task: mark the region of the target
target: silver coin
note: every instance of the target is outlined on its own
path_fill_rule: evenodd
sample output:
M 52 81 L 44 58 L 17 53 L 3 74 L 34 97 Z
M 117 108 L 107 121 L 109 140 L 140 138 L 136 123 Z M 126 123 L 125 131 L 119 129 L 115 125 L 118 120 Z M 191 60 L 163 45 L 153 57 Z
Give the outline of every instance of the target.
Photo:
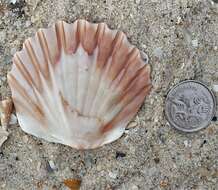
M 182 82 L 175 86 L 168 92 L 165 105 L 165 114 L 167 119 L 171 126 L 172 126 L 179 130 L 186 132 L 192 132 L 197 131 L 204 128 L 208 126 L 215 114 L 216 106 L 216 100 L 214 95 L 205 85 L 200 82 L 192 80 L 187 80 Z

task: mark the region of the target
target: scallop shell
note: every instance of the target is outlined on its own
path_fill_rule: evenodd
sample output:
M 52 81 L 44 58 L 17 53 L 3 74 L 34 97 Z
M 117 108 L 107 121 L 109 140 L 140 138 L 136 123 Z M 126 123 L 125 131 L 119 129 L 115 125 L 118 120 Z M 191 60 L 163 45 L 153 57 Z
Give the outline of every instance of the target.
M 79 149 L 86 149 L 95 148 L 111 142 L 119 138 L 123 133 L 127 124 L 137 112 L 145 97 L 149 92 L 151 88 L 150 73 L 150 66 L 141 58 L 139 50 L 129 43 L 124 33 L 114 30 L 110 30 L 105 23 L 96 24 L 90 23 L 84 20 L 78 20 L 71 24 L 68 24 L 62 21 L 57 22 L 54 26 L 48 29 L 41 29 L 36 33 L 35 37 L 27 39 L 24 43 L 22 50 L 14 55 L 12 69 L 8 75 L 8 81 L 12 91 L 12 96 L 16 110 L 19 123 L 22 129 L 26 132 L 49 141 L 60 143 Z

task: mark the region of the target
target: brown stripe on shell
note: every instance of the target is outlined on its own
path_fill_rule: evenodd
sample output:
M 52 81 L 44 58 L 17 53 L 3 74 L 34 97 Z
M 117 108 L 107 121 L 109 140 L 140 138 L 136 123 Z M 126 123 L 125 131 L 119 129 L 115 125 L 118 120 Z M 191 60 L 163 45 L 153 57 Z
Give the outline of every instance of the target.
M 32 44 L 28 41 L 30 40 L 26 40 L 24 43 L 24 52 L 25 50 L 30 59 L 33 67 L 36 74 L 36 79 L 35 79 L 38 84 L 39 89 L 41 85 L 41 83 L 40 73 L 42 73 L 41 70 L 40 65 L 37 59 L 37 57 L 36 57 L 31 45 Z
M 41 112 L 37 109 L 32 109 L 32 107 L 28 106 L 22 102 L 15 98 L 13 98 L 13 100 L 15 107 L 17 113 L 20 113 L 29 115 L 33 118 L 41 123 L 43 127 L 47 128 L 46 121 L 46 120 L 43 114 L 41 114 Z
M 63 23 L 65 34 L 66 49 L 68 54 L 72 54 L 76 52 L 77 48 L 78 48 L 79 40 L 77 37 L 77 21 L 72 24 L 67 24 L 69 23 L 63 22 Z
M 27 69 L 22 62 L 17 53 L 16 53 L 13 58 L 13 62 L 16 66 L 17 68 L 23 76 L 25 80 L 26 80 L 30 87 L 31 86 L 37 88 L 38 88 L 35 82 Z
M 124 60 L 125 61 L 128 54 L 130 50 L 130 48 L 125 48 L 127 47 L 123 46 L 123 42 L 125 37 L 124 33 L 119 31 L 120 32 L 117 32 L 114 40 L 113 41 L 113 46 L 111 54 L 111 56 L 110 56 L 112 61 L 111 62 L 110 68 L 108 73 L 108 77 L 112 80 L 114 79 L 123 67 L 125 64 Z
M 9 73 L 8 76 L 8 80 L 10 84 L 10 86 L 15 88 L 20 95 L 21 96 L 23 97 L 25 102 L 24 104 L 22 101 L 21 104 L 23 105 L 17 106 L 15 103 L 16 108 L 21 106 L 21 107 L 25 105 L 25 103 L 27 103 L 28 103 L 30 108 L 32 109 L 35 114 L 35 117 L 38 117 L 43 118 L 44 116 L 44 114 L 40 107 L 40 104 L 34 102 L 31 97 L 27 94 L 26 90 L 24 89 L 13 75 Z M 13 98 L 14 100 L 14 97 Z
M 39 42 L 40 46 L 42 50 L 43 55 L 45 59 L 45 71 L 44 69 L 45 77 L 48 78 L 49 76 L 49 68 L 48 64 L 53 65 L 51 64 L 55 64 L 52 61 L 49 51 L 47 41 L 44 34 L 43 30 L 39 30 L 37 33 L 37 35 Z
M 85 26 L 85 34 L 83 38 L 83 47 L 89 55 L 92 55 L 97 45 L 98 37 L 98 29 L 97 24 L 91 24 L 93 25 L 87 24 Z
M 123 93 L 127 93 L 124 91 L 128 91 L 131 87 L 132 89 L 132 86 L 136 88 L 142 86 L 140 87 L 146 86 L 151 83 L 148 73 L 150 73 L 150 65 L 145 65 L 145 66 L 137 70 L 134 75 L 127 74 L 126 73 L 126 77 L 124 77 L 123 76 L 123 80 L 121 80 L 120 84 L 120 88 Z M 138 82 L 134 82 L 138 80 L 139 80 Z M 129 77 L 127 77 L 129 75 L 131 76 Z
M 122 64 L 120 64 L 120 66 L 113 70 L 109 76 L 110 78 L 111 76 L 111 82 L 110 86 L 117 87 L 119 87 L 121 91 L 127 84 L 128 86 L 129 81 L 134 77 L 136 71 L 142 67 L 141 63 L 140 65 L 137 56 L 139 55 L 139 51 L 135 48 L 133 48 L 128 54 L 123 57 L 126 57 Z
M 147 80 L 148 70 L 150 71 L 150 66 L 146 66 L 146 68 L 143 68 L 138 71 L 135 76 L 130 83 L 127 88 L 122 90 L 120 97 L 117 101 L 117 103 L 119 102 L 124 104 L 128 104 L 128 102 L 133 100 L 136 94 L 142 89 L 146 87 L 150 88 L 151 84 L 151 82 L 148 78 Z M 146 83 L 142 83 L 145 81 L 146 81 Z
M 113 119 L 113 120 L 108 123 L 103 127 L 102 126 L 101 133 L 105 134 L 104 133 L 108 132 L 108 131 L 113 129 L 114 127 L 118 127 L 117 125 L 123 121 L 121 120 L 125 120 L 123 119 L 129 117 L 133 117 L 137 112 L 144 100 L 144 97 L 150 92 L 151 86 L 152 85 L 150 85 L 145 87 L 136 95 L 138 96 L 134 98 L 134 102 L 132 101 L 121 110 Z
M 107 61 L 111 54 L 112 50 L 112 45 L 114 37 L 114 35 L 110 33 L 106 33 L 108 32 L 108 27 L 105 25 L 101 38 L 101 40 L 99 40 L 98 47 L 99 50 L 97 60 L 96 67 L 101 70 L 103 69 Z
M 24 44 L 24 46 L 27 51 L 27 53 L 31 61 L 32 62 L 35 69 L 39 74 L 39 72 L 42 73 L 42 71 L 38 60 L 36 56 L 32 46 L 30 42 L 30 40 L 26 40 Z
M 60 21 L 56 23 L 55 26 L 56 35 L 57 39 L 57 43 L 59 51 L 60 53 L 62 49 L 63 48 L 65 52 L 67 51 L 66 46 L 65 32 L 64 30 L 63 21 Z
M 132 101 L 133 101 L 135 96 L 143 89 L 146 88 L 144 87 L 150 88 L 151 84 L 151 82 L 149 79 L 147 80 L 147 74 L 150 70 L 150 66 L 148 65 L 139 70 L 138 71 L 134 77 L 135 78 L 132 78 L 129 84 L 129 85 L 126 86 L 126 89 L 124 88 L 120 90 L 120 94 L 109 102 L 110 107 L 108 108 L 108 112 L 109 112 L 115 107 L 119 104 L 123 106 L 124 107 Z M 146 81 L 148 82 L 144 83 L 142 82 Z

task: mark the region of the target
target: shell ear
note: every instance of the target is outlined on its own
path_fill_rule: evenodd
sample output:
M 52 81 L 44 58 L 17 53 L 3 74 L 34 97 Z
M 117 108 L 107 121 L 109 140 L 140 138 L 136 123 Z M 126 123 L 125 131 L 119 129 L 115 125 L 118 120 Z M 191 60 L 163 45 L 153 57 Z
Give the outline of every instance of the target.
M 121 136 L 127 124 L 134 116 L 137 112 L 151 88 L 150 69 L 147 58 L 142 59 L 139 50 L 128 42 L 126 35 L 122 31 L 110 30 L 105 23 L 96 24 L 90 23 L 84 20 L 78 20 L 71 24 L 68 24 L 62 21 L 57 22 L 53 27 L 46 29 L 40 29 L 34 37 L 26 40 L 22 50 L 14 55 L 12 69 L 8 75 L 8 81 L 12 92 L 12 96 L 16 110 L 19 123 L 22 129 L 26 132 L 49 141 L 60 143 L 79 149 L 86 149 L 98 147 L 115 140 Z

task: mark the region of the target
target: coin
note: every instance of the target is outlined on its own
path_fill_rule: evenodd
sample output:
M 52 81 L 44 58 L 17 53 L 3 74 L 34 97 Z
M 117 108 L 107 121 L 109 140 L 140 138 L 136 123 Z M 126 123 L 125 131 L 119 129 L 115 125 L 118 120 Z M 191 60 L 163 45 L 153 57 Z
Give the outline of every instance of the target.
M 187 80 L 180 83 L 175 86 L 168 92 L 165 105 L 165 114 L 167 119 L 171 126 L 172 126 L 179 130 L 186 132 L 192 132 L 197 131 L 204 128 L 208 126 L 215 114 L 216 106 L 216 100 L 214 95 L 211 90 L 202 83 L 198 81 L 191 80 Z

